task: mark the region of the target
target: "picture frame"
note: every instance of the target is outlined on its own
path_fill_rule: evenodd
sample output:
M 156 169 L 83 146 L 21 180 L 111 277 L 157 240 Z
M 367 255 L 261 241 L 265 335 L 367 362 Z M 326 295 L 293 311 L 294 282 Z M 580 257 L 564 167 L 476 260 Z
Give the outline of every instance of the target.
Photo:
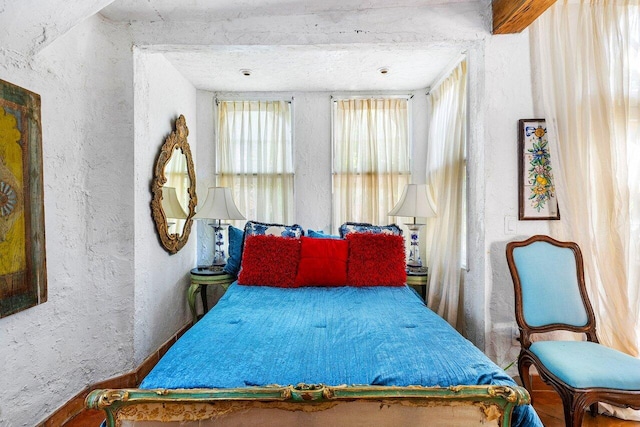
M 47 298 L 47 292 L 43 190 L 42 132 L 41 121 L 41 100 L 38 94 L 0 79 L 0 318 L 5 317 L 45 302 Z
M 560 220 L 560 214 L 555 187 L 553 164 L 551 156 L 545 119 L 520 119 L 518 123 L 518 174 L 519 220 Z

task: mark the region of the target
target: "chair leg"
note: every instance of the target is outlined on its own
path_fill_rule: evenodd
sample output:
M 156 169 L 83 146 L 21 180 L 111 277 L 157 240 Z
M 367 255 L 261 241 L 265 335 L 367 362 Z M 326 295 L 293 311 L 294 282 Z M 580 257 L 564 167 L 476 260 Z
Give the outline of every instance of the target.
M 532 383 L 531 378 L 529 373 L 529 369 L 531 365 L 530 361 L 523 357 L 519 357 L 518 362 L 518 369 L 521 380 L 525 389 L 530 393 L 531 404 L 533 404 L 533 396 Z
M 572 410 L 572 422 L 571 427 L 581 427 L 582 425 L 582 421 L 584 416 L 585 410 L 584 408 L 578 405 L 574 405 L 574 407 Z
M 579 394 L 575 395 L 565 390 L 560 394 L 562 399 L 566 427 L 581 427 L 585 411 L 584 399 L 584 395 Z

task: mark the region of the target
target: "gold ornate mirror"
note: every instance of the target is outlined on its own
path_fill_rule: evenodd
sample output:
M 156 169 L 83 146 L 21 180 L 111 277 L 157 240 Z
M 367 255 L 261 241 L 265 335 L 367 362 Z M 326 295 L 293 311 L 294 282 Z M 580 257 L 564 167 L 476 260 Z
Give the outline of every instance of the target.
M 175 129 L 165 140 L 155 165 L 152 187 L 152 194 L 151 209 L 162 246 L 169 252 L 173 254 L 180 250 L 187 242 L 190 232 L 197 203 L 195 174 L 191 152 L 187 140 L 188 130 L 184 116 L 180 115 L 175 124 Z

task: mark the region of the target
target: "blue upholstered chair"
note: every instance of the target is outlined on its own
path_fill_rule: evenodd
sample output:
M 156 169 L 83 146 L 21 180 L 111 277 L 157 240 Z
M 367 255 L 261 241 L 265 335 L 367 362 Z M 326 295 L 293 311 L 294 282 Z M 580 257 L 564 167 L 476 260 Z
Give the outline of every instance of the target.
M 597 415 L 597 402 L 603 402 L 618 406 L 640 409 L 640 360 L 621 352 L 599 344 L 596 334 L 596 319 L 585 288 L 582 254 L 577 244 L 570 242 L 560 242 L 549 237 L 537 235 L 521 242 L 507 243 L 506 255 L 515 290 L 515 314 L 520 333 L 521 350 L 518 361 L 519 374 L 526 389 L 531 392 L 530 366 L 534 364 L 542 380 L 551 385 L 562 398 L 566 426 L 581 426 L 585 410 L 589 407 L 593 416 Z M 586 341 L 531 341 L 532 334 L 554 331 L 562 330 L 585 334 Z

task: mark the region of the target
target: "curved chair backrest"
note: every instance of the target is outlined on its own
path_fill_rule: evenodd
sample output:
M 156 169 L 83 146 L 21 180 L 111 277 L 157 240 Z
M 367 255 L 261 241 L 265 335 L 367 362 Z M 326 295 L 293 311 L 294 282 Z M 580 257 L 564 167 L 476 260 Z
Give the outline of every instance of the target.
M 529 333 L 547 332 L 554 330 L 565 330 L 586 333 L 590 341 L 595 341 L 595 317 L 585 289 L 582 255 L 578 245 L 572 242 L 560 242 L 549 237 L 537 235 L 521 242 L 510 242 L 507 246 L 507 258 L 514 285 L 516 301 L 516 320 L 527 342 L 522 344 L 528 347 Z

